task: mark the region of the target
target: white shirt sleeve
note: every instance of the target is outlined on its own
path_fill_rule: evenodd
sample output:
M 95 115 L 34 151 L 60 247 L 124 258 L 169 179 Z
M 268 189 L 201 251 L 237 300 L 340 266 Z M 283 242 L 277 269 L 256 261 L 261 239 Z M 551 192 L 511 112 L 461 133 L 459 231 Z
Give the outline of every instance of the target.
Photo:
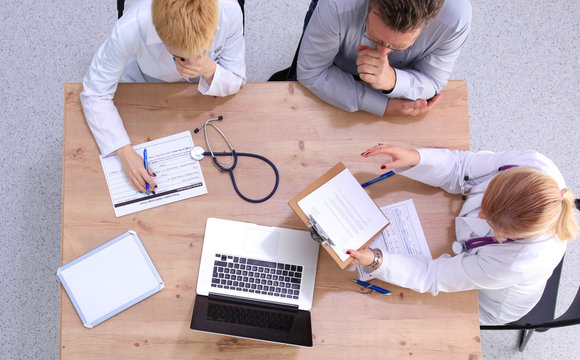
M 86 119 L 98 145 L 103 155 L 107 155 L 125 145 L 130 144 L 130 140 L 128 136 L 116 107 L 113 102 L 114 94 L 128 59 L 135 53 L 135 41 L 138 37 L 136 25 L 121 18 L 114 27 L 112 33 L 100 47 L 94 57 L 88 70 L 83 79 L 83 90 L 80 96 Z
M 510 264 L 497 264 L 496 261 L 505 261 L 506 257 L 501 258 L 485 257 L 464 253 L 452 257 L 446 254 L 436 259 L 431 259 L 417 255 L 395 254 L 384 254 L 383 265 L 372 274 L 387 282 L 423 293 L 428 292 L 436 296 L 439 292 L 449 292 L 464 291 L 476 289 L 501 289 L 516 283 L 521 276 L 518 272 L 510 270 Z
M 476 152 L 441 149 L 417 149 L 421 158 L 419 164 L 411 168 L 395 170 L 399 174 L 435 187 L 439 187 L 450 193 L 460 193 L 464 177 L 477 178 L 497 172 L 500 167 L 508 165 L 522 165 L 529 166 L 549 174 L 557 180 L 561 188 L 564 187 L 564 181 L 559 171 L 551 160 L 536 151 L 512 151 L 495 153 L 487 151 Z M 471 188 L 473 184 L 465 184 L 466 191 Z
M 214 42 L 214 47 L 220 48 L 212 58 L 216 63 L 216 70 L 210 85 L 202 76 L 199 82 L 198 89 L 203 95 L 224 96 L 228 96 L 237 93 L 242 85 L 246 83 L 245 41 L 243 34 L 243 18 L 241 10 L 237 2 L 223 2 L 219 5 L 224 7 L 220 13 L 219 27 Z

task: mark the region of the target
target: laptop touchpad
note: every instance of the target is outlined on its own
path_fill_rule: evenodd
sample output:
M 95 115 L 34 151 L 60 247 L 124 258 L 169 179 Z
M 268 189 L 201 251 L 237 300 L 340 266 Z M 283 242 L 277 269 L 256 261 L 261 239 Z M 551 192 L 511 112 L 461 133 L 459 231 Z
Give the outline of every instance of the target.
M 254 255 L 258 255 L 270 257 L 276 257 L 278 252 L 278 246 L 280 234 L 277 232 L 268 231 L 257 229 L 248 229 L 246 233 L 246 237 L 244 243 L 244 250 L 249 253 Z

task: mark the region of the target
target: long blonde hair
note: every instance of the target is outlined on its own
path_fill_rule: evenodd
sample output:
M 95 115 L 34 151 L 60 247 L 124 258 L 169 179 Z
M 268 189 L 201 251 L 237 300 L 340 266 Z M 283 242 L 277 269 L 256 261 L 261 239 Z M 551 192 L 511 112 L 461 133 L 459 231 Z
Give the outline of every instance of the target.
M 535 169 L 523 166 L 519 166 L 503 171 L 491 180 L 483 196 L 481 207 L 481 214 L 494 230 L 496 239 L 501 242 L 508 237 L 525 238 L 549 232 L 561 240 L 567 240 L 575 238 L 578 232 L 578 225 L 574 212 L 574 196 L 570 189 L 560 189 L 555 179 L 548 175 Z
M 217 30 L 219 11 L 217 0 L 153 0 L 152 7 L 152 20 L 158 35 L 164 44 L 176 50 L 182 51 L 192 57 L 199 56 L 205 50 L 209 49 L 212 43 Z

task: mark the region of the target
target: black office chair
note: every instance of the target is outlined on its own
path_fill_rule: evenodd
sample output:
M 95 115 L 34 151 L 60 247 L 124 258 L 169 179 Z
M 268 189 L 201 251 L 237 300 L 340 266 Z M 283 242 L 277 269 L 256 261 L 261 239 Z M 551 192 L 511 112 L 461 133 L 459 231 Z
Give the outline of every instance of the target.
M 580 287 L 573 301 L 565 313 L 555 319 L 555 312 L 557 296 L 562 268 L 564 259 L 562 259 L 558 266 L 554 270 L 552 275 L 548 280 L 542 296 L 539 302 L 530 312 L 520 319 L 511 323 L 503 325 L 495 326 L 484 325 L 480 326 L 480 330 L 522 330 L 519 345 L 519 351 L 523 351 L 530 338 L 535 331 L 540 332 L 544 332 L 552 328 L 568 326 L 580 324 Z M 580 209 L 580 199 L 576 199 L 575 204 L 576 208 Z
M 304 20 L 303 31 L 292 62 L 290 67 L 286 68 L 275 73 L 267 81 L 286 81 L 291 80 L 293 81 L 297 79 L 296 69 L 297 65 L 297 61 L 299 50 L 304 33 L 309 21 L 312 14 L 317 5 L 318 0 L 312 0 Z
M 118 18 L 120 18 L 123 14 L 124 10 L 125 0 L 117 0 L 117 4 Z M 243 17 L 243 25 L 245 29 L 245 21 L 244 6 L 245 0 L 238 0 L 239 5 L 240 5 Z

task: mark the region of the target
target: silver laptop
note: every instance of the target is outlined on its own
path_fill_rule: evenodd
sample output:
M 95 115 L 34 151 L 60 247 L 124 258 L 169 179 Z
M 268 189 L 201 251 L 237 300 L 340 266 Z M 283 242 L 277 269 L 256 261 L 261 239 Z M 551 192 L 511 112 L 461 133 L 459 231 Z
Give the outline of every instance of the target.
M 301 346 L 312 346 L 311 320 L 309 311 L 312 305 L 319 246 L 311 237 L 309 232 L 213 218 L 207 218 L 206 227 L 197 285 L 197 292 L 190 329 L 227 335 Z

